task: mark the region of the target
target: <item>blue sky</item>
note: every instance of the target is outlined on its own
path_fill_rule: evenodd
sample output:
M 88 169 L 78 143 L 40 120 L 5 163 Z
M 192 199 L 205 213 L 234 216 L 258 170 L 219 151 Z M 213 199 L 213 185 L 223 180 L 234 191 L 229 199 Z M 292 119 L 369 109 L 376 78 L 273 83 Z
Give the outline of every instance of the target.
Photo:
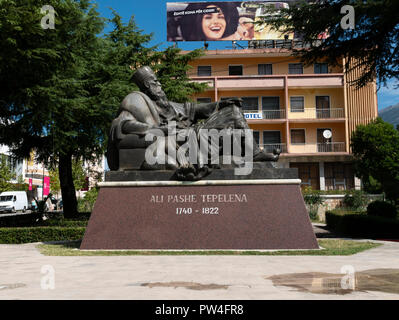
M 163 0 L 93 0 L 98 4 L 99 10 L 104 17 L 112 17 L 110 7 L 116 10 L 123 18 L 126 23 L 133 14 L 136 22 L 136 25 L 146 33 L 154 33 L 151 45 L 159 44 L 161 50 L 174 43 L 166 42 L 166 2 L 185 2 L 178 0 L 169 1 Z M 390 81 L 388 87 L 382 87 L 378 93 L 378 104 L 380 109 L 399 103 L 399 89 L 395 90 L 393 81 Z M 184 50 L 191 50 L 197 48 L 202 47 L 204 43 L 198 42 L 187 42 L 185 43 L 179 42 L 178 47 Z M 232 49 L 232 44 L 227 41 L 209 43 L 209 49 Z M 242 45 L 247 44 L 243 41 Z M 189 0 L 195 2 L 195 0 Z

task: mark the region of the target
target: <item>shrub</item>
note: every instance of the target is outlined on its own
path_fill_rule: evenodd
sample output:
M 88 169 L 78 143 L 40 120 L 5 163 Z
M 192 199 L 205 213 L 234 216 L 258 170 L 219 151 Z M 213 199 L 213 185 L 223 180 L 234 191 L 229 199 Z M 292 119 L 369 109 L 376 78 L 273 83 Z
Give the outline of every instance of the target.
M 364 192 L 360 190 L 350 190 L 345 193 L 345 196 L 343 201 L 344 205 L 348 208 L 354 209 L 356 210 L 363 209 L 367 203 L 367 198 Z
M 26 228 L 0 228 L 0 244 L 15 244 L 32 243 L 39 242 L 62 241 L 79 240 L 83 238 L 85 230 L 84 227 L 30 227 Z
M 0 228 L 23 227 L 51 226 L 68 227 L 72 227 L 79 226 L 84 227 L 86 226 L 90 216 L 90 213 L 80 213 L 75 216 L 71 218 L 65 219 L 62 213 L 58 212 L 48 212 L 44 215 L 44 219 L 42 219 L 42 216 L 35 213 L 21 215 L 2 217 L 0 219 Z
M 367 214 L 370 216 L 374 216 L 387 218 L 394 219 L 397 217 L 397 212 L 396 207 L 392 204 L 391 203 L 379 200 L 376 200 L 368 205 L 367 210 Z
M 372 216 L 356 211 L 333 210 L 326 212 L 326 219 L 327 227 L 335 232 L 345 236 L 361 238 L 388 239 L 399 239 L 399 220 L 393 220 L 382 217 Z
M 93 208 L 98 196 L 99 188 L 95 187 L 86 192 L 86 193 L 83 199 L 78 199 L 78 211 L 81 212 L 90 212 L 94 209 Z
M 317 220 L 318 216 L 317 214 L 319 205 L 323 203 L 323 198 L 322 200 L 320 191 L 314 190 L 313 190 L 309 187 L 310 188 L 306 188 L 303 192 L 304 202 L 308 205 L 309 209 L 309 215 L 312 220 Z

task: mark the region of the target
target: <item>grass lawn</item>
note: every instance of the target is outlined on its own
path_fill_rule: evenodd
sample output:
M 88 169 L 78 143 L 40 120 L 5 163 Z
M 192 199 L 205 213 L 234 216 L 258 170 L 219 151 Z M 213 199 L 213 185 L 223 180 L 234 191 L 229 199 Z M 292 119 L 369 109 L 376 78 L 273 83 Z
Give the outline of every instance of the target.
M 338 255 L 351 255 L 370 249 L 375 248 L 381 245 L 379 243 L 332 239 L 321 239 L 317 241 L 323 249 L 319 250 L 293 250 L 271 251 L 215 251 L 132 251 L 80 251 L 79 249 L 81 241 L 73 241 L 62 244 L 41 244 L 37 246 L 41 253 L 48 256 L 126 256 L 135 255 L 139 256 L 144 255 L 319 255 L 323 256 Z

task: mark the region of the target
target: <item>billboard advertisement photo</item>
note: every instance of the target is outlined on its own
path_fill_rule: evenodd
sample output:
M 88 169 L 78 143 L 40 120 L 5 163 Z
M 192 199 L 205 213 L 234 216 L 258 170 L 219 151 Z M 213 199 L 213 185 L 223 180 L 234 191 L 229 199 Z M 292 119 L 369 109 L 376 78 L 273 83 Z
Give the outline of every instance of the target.
M 267 7 L 271 7 L 276 9 L 285 8 L 299 0 L 289 0 L 287 1 L 262 1 L 204 2 L 173 2 L 167 3 L 167 41 L 223 41 L 246 40 L 264 40 L 295 39 L 295 33 L 285 34 L 279 30 L 275 30 L 266 24 L 257 23 L 268 14 Z

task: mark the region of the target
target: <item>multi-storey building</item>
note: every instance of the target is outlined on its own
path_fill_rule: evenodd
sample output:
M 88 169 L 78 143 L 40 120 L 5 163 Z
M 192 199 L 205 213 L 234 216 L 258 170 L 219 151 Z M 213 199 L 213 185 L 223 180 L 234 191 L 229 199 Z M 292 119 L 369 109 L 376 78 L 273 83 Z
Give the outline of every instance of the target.
M 348 84 L 360 71 L 345 73 L 343 69 L 344 61 L 340 61 L 342 66 L 331 66 L 322 61 L 310 66 L 305 66 L 287 49 L 264 49 L 223 50 L 207 51 L 205 55 L 189 64 L 193 67 L 189 72 L 190 78 L 194 81 L 209 83 L 209 87 L 205 92 L 196 95 L 194 99 L 199 102 L 217 101 L 233 97 L 243 98 L 243 108 L 250 127 L 254 133 L 254 137 L 265 151 L 271 152 L 279 147 L 282 151 L 278 165 L 282 167 L 298 168 L 299 176 L 303 185 L 322 190 L 336 190 L 359 188 L 361 183 L 355 176 L 351 162 L 350 143 L 351 134 L 358 124 L 366 124 L 378 116 L 376 84 L 372 83 L 358 90 Z
M 8 161 L 10 165 L 11 170 L 15 173 L 15 178 L 9 182 L 17 184 L 20 181 L 27 184 L 31 182 L 31 189 L 28 193 L 28 198 L 30 202 L 34 197 L 41 199 L 43 191 L 43 180 L 45 176 L 48 176 L 48 170 L 40 163 L 35 160 L 35 155 L 33 151 L 31 153 L 29 159 L 17 159 L 11 155 L 8 147 L 4 145 L 0 145 L 0 154 L 7 156 Z
M 21 175 L 23 178 L 23 174 L 25 170 L 26 165 L 24 161 L 13 158 L 10 153 L 8 147 L 4 145 L 0 145 L 0 156 L 5 156 L 5 158 L 11 169 L 15 174 L 15 175 L 14 179 L 9 182 L 16 183 L 18 182 L 18 179 Z

